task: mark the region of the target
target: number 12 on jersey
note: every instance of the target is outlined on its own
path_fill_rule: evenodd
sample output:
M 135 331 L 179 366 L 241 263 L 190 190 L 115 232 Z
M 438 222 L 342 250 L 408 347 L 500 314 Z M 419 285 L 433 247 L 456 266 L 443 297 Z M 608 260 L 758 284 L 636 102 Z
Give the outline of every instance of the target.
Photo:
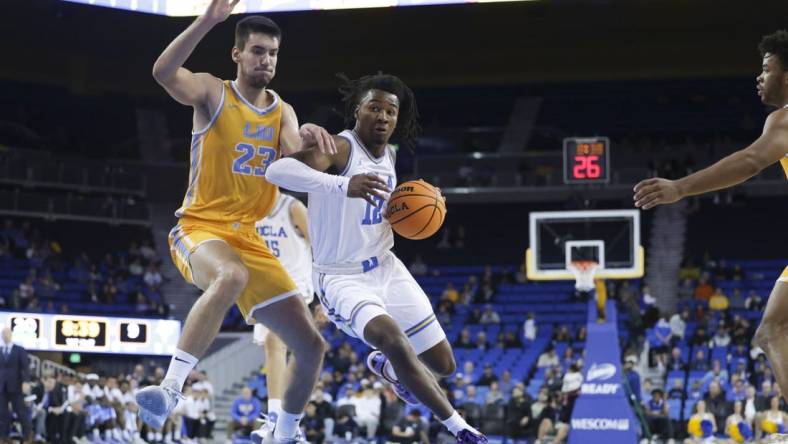
M 364 218 L 361 223 L 363 225 L 373 225 L 378 224 L 382 222 L 382 213 L 381 213 L 384 209 L 384 200 L 379 197 L 372 197 L 376 204 L 376 206 L 374 206 L 368 202 L 366 204 L 365 214 Z M 393 178 L 389 175 L 387 182 L 389 189 L 393 189 Z

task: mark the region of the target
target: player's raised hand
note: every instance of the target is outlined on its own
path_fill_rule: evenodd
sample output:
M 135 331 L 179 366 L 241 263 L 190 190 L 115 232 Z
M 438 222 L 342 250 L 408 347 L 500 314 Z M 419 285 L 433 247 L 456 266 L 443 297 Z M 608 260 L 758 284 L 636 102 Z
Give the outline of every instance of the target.
M 352 176 L 349 182 L 347 194 L 347 197 L 362 198 L 377 208 L 379 202 L 375 200 L 375 196 L 381 199 L 386 199 L 386 193 L 390 193 L 390 189 L 385 181 L 377 175 L 373 173 L 366 173 Z
M 634 196 L 635 206 L 646 210 L 661 204 L 668 204 L 676 202 L 682 198 L 680 190 L 675 181 L 661 178 L 654 178 L 641 181 L 634 188 Z
M 319 151 L 325 154 L 332 155 L 337 153 L 337 148 L 332 136 L 323 128 L 317 125 L 309 123 L 304 123 L 299 130 L 299 134 L 306 145 L 312 146 L 316 145 Z
M 213 23 L 220 23 L 228 19 L 234 8 L 239 2 L 241 0 L 211 0 L 211 1 L 203 16 Z

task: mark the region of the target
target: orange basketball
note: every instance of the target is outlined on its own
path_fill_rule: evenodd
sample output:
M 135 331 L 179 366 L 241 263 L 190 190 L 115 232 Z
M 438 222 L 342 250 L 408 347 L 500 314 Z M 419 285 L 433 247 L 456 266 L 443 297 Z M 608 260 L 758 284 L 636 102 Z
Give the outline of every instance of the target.
M 444 199 L 436 188 L 423 180 L 419 180 L 406 182 L 398 185 L 391 195 L 388 205 L 388 220 L 396 233 L 408 239 L 419 240 L 430 237 L 439 230 L 444 221 L 446 210 Z

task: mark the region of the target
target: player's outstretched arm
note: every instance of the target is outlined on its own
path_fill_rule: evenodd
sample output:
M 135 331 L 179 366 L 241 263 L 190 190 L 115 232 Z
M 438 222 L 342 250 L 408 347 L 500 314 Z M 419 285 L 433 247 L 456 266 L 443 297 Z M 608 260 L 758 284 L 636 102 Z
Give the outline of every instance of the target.
M 659 178 L 653 178 L 642 181 L 635 186 L 634 193 L 635 207 L 649 209 L 661 204 L 669 204 L 686 197 L 726 188 L 739 184 L 754 176 L 770 165 L 777 162 L 788 153 L 788 110 L 777 110 L 767 118 L 762 135 L 748 147 L 732 154 L 704 169 L 676 181 Z
M 221 85 L 217 78 L 207 73 L 193 73 L 182 66 L 205 35 L 217 24 L 226 20 L 240 0 L 211 0 L 206 12 L 200 16 L 167 47 L 155 62 L 153 68 L 153 77 L 175 100 L 182 104 L 196 107 L 205 105 L 209 93 L 213 90 L 218 91 Z
M 314 124 L 306 123 L 299 128 L 298 121 L 295 111 L 290 104 L 283 103 L 282 123 L 280 133 L 280 147 L 283 155 L 288 156 L 311 147 L 315 147 L 321 152 L 327 154 L 337 154 L 337 148 L 333 138 L 324 128 Z
M 324 173 L 332 166 L 343 171 L 349 159 L 350 146 L 348 141 L 341 137 L 333 136 L 338 152 L 334 154 L 327 154 L 314 147 L 295 153 L 291 156 L 280 159 L 272 163 L 266 170 L 266 179 L 277 186 L 294 191 L 318 194 L 341 194 L 351 197 L 364 199 L 374 206 L 379 204 L 373 197 L 385 198 L 385 193 L 391 192 L 386 182 L 376 175 L 371 173 L 355 175 L 351 178 L 344 176 Z

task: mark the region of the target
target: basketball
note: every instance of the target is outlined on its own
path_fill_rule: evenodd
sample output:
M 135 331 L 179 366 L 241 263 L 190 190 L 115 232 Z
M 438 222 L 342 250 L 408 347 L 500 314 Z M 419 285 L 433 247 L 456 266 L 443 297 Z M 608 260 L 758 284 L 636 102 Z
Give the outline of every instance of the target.
M 414 240 L 421 240 L 429 237 L 438 231 L 444 222 L 446 211 L 444 199 L 439 190 L 423 180 L 419 179 L 415 181 L 410 181 L 400 184 L 392 193 L 388 205 L 388 218 L 395 232 L 403 237 Z

